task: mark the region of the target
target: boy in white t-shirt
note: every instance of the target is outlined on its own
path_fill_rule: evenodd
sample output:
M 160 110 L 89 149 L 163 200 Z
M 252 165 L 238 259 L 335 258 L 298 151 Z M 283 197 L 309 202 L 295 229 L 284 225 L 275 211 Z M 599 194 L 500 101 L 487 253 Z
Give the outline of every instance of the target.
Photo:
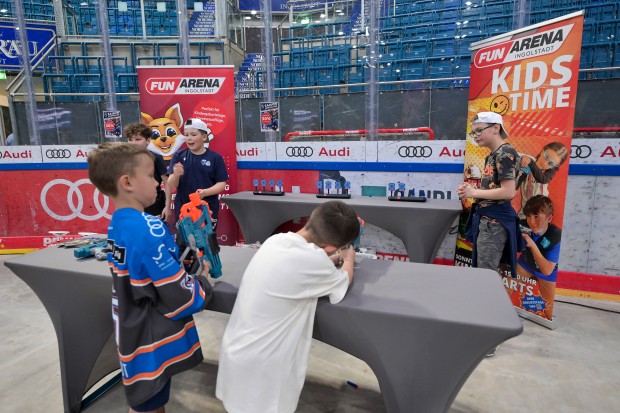
M 317 207 L 312 213 L 306 225 L 298 232 L 277 234 L 269 238 L 256 253 L 245 271 L 234 308 L 223 338 L 220 354 L 216 394 L 229 413 L 291 413 L 295 411 L 305 379 L 318 297 L 328 296 L 333 305 L 343 299 L 352 280 L 355 254 L 350 244 L 358 237 L 360 224 L 354 210 L 341 201 L 329 201 Z M 334 264 L 341 263 L 341 269 Z

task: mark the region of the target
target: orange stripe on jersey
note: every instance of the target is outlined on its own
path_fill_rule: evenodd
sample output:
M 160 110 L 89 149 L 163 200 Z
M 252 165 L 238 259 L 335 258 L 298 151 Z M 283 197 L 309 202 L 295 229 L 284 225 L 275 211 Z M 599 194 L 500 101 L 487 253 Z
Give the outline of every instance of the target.
M 131 285 L 136 286 L 144 286 L 149 284 L 152 283 L 152 279 L 150 278 L 146 278 L 141 280 L 132 278 L 130 280 Z
M 195 299 L 195 287 L 194 287 L 192 292 L 192 296 L 190 300 L 184 305 L 179 308 L 175 311 L 165 314 L 165 317 L 170 318 L 171 318 L 175 316 L 183 311 L 194 303 Z M 193 282 L 196 283 L 196 281 Z
M 177 281 L 185 275 L 185 271 L 182 267 L 177 273 L 172 276 L 158 280 L 153 282 L 155 286 L 160 286 Z
M 150 345 L 144 346 L 139 347 L 136 351 L 128 355 L 123 355 L 119 353 L 119 359 L 124 362 L 129 362 L 138 355 L 144 353 L 151 352 L 160 347 L 171 342 L 175 341 L 179 339 L 185 335 L 188 329 L 195 327 L 195 321 L 191 321 L 186 324 L 182 330 L 177 333 L 162 340 L 156 342 Z
M 131 378 L 127 380 L 123 378 L 123 382 L 126 386 L 134 383 L 140 380 L 151 380 L 157 377 L 170 365 L 182 360 L 189 358 L 194 352 L 200 348 L 200 343 L 198 342 L 191 348 L 187 352 L 180 355 L 167 361 L 163 364 L 154 372 L 138 374 Z
M 108 265 L 115 274 L 122 277 L 122 276 L 126 276 L 129 275 L 129 271 L 127 270 L 120 270 L 116 265 L 109 263 Z

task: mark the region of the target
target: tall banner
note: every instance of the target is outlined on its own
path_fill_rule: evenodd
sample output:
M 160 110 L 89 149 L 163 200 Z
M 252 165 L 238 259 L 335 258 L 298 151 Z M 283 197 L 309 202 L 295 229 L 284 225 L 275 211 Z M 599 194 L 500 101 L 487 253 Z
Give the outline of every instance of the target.
M 489 153 L 488 149 L 477 146 L 469 134 L 474 116 L 479 112 L 492 111 L 502 115 L 505 128 L 510 136 L 507 140 L 519 154 L 516 184 L 516 195 L 511 204 L 519 215 L 527 247 L 518 257 L 517 274 L 511 274 L 509 269 L 501 268 L 503 282 L 513 304 L 521 315 L 553 329 L 552 315 L 559 260 L 567 180 L 574 118 L 584 13 L 578 12 L 472 44 L 471 70 L 466 148 L 464 162 L 464 180 L 477 185 L 484 174 L 485 158 Z M 470 266 L 472 246 L 462 233 L 473 199 L 463 199 L 464 211 L 460 219 L 455 258 L 455 265 Z
M 219 197 L 237 192 L 236 131 L 234 96 L 234 66 L 166 66 L 137 67 L 140 95 L 141 121 L 155 131 L 148 149 L 161 154 L 168 163 L 175 152 L 184 147 L 183 125 L 186 119 L 198 118 L 204 121 L 211 130 L 212 137 L 208 148 L 218 153 L 223 157 L 229 177 L 226 189 Z M 223 245 L 234 245 L 237 239 L 238 227 L 231 211 L 221 202 L 218 220 L 218 241 Z

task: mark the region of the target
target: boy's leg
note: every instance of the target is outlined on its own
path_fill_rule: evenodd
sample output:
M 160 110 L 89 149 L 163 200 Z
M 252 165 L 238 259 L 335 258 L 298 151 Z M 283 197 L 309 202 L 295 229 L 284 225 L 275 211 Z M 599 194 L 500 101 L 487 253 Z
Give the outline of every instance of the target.
M 477 268 L 486 268 L 499 272 L 499 265 L 507 239 L 507 230 L 498 222 L 484 217 L 480 220 L 478 236 L 476 243 Z M 490 357 L 494 357 L 499 346 L 497 346 L 485 356 Z
M 129 413 L 165 413 L 165 407 L 162 407 L 155 410 L 152 410 L 148 412 L 137 412 L 134 410 L 130 408 L 129 411 Z
M 134 406 L 129 408 L 129 413 L 165 413 L 165 405 L 169 400 L 170 391 L 171 383 L 170 379 L 166 384 L 157 394 L 150 399 L 143 403 L 138 406 Z
M 477 267 L 491 269 L 495 271 L 499 271 L 499 264 L 507 239 L 507 232 L 501 223 L 484 217 L 480 221 L 476 245 Z
M 543 312 L 547 318 L 551 319 L 553 310 L 555 293 L 556 283 L 543 280 L 537 279 L 540 292 L 542 297 L 546 303 L 546 308 Z

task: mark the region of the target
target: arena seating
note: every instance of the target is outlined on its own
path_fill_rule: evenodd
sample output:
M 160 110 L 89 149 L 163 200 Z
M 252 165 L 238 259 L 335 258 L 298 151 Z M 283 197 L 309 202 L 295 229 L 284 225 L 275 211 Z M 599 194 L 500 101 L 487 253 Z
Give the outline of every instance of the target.
M 470 56 L 469 47 L 474 42 L 513 30 L 513 1 L 502 1 L 482 2 L 459 0 L 429 1 L 398 0 L 389 2 L 388 13 L 379 18 L 380 28 L 378 51 L 380 55 L 378 77 L 380 81 L 412 80 L 458 78 L 451 81 L 443 80 L 432 82 L 433 87 L 466 86 L 469 73 Z M 282 87 L 314 86 L 330 79 L 333 84 L 360 83 L 365 81 L 364 72 L 369 63 L 365 60 L 366 36 L 361 31 L 354 28 L 350 35 L 338 29 L 346 27 L 345 22 L 331 23 L 291 27 L 289 37 L 281 39 L 279 57 L 282 63 L 278 71 L 278 85 Z M 617 65 L 620 58 L 617 54 L 620 49 L 620 2 L 609 0 L 532 0 L 531 5 L 530 23 L 537 23 L 584 9 L 585 17 L 581 69 L 602 68 Z M 620 77 L 620 71 L 594 71 L 580 74 L 582 79 Z M 411 85 L 381 85 L 382 90 L 416 87 Z M 333 66 L 333 73 L 326 78 L 324 65 Z M 331 93 L 331 89 L 317 89 L 317 93 Z M 307 94 L 305 90 L 294 94 Z
M 92 93 L 104 93 L 103 80 L 104 66 L 99 43 L 90 41 L 66 41 L 58 48 L 61 54 L 48 57 L 42 77 L 45 93 L 67 93 L 71 95 L 56 96 L 56 101 L 72 101 L 97 100 L 99 99 L 75 94 Z M 165 42 L 128 42 L 112 44 L 112 59 L 115 82 L 115 90 L 119 93 L 133 93 L 138 92 L 136 67 L 140 65 L 176 65 L 183 64 L 181 45 L 177 42 Z M 223 42 L 211 41 L 213 42 L 190 42 L 190 47 L 199 53 L 190 55 L 190 64 L 203 65 L 212 64 L 208 51 L 214 48 L 222 50 Z M 117 100 L 127 100 L 128 96 L 117 96 Z M 76 53 L 78 50 L 80 54 L 63 55 L 65 53 Z
M 383 84 L 379 90 L 388 90 L 427 87 L 467 87 L 470 62 L 470 45 L 474 42 L 510 31 L 514 28 L 514 0 L 381 0 L 377 49 L 378 59 L 377 79 L 382 82 L 419 80 L 419 83 Z M 293 26 L 282 31 L 284 38 L 277 39 L 279 52 L 275 54 L 276 70 L 275 87 L 292 88 L 354 84 L 366 82 L 370 62 L 366 58 L 368 48 L 366 32 L 361 26 L 361 15 L 368 15 L 368 1 L 362 14 L 361 3 L 355 4 L 346 20 Z M 582 52 L 580 66 L 582 70 L 618 66 L 620 62 L 620 0 L 531 0 L 526 23 L 537 23 L 580 10 L 585 10 Z M 89 50 L 96 43 L 63 41 L 59 53 L 48 62 L 44 75 L 46 91 L 59 92 L 68 89 L 74 93 L 81 86 L 94 90 L 101 87 L 101 52 Z M 117 92 L 136 92 L 135 67 L 141 64 L 167 64 L 181 62 L 179 48 L 159 48 L 158 43 L 140 41 L 125 43 L 130 50 L 126 53 L 115 53 L 114 68 Z M 143 31 L 139 0 L 108 0 L 109 29 L 112 37 L 142 37 Z M 155 2 L 144 2 L 146 22 L 145 32 L 148 37 L 178 36 L 176 0 L 159 0 Z M 64 0 L 68 35 L 97 36 L 99 32 L 95 0 Z M 259 55 L 248 55 L 246 61 L 239 69 L 236 81 L 239 90 L 260 88 L 264 86 L 265 72 Z M 194 3 L 188 2 L 191 11 L 189 22 L 190 36 L 211 36 L 214 1 L 205 1 L 203 10 L 193 10 Z M 24 0 L 26 19 L 54 21 L 54 13 L 51 0 Z M 280 95 L 295 95 L 340 93 L 340 86 L 279 92 Z M 581 71 L 580 79 L 616 78 L 620 76 L 620 70 L 592 71 Z M 13 0 L 0 0 L 0 17 L 13 17 Z M 208 53 L 199 52 L 191 58 L 194 64 L 210 64 Z M 364 86 L 351 86 L 346 91 L 362 91 Z M 73 52 L 64 55 L 67 45 Z

